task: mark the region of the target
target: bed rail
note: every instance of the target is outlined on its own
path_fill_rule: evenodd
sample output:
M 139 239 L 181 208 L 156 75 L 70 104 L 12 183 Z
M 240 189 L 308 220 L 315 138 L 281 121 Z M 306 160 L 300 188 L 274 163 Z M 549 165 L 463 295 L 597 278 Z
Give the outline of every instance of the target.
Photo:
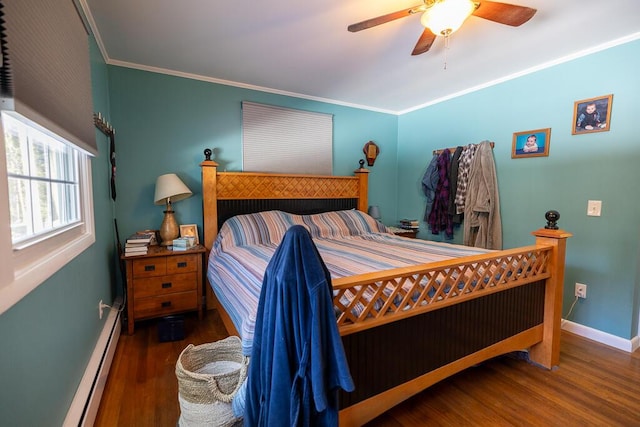
M 456 259 L 388 270 L 381 272 L 363 274 L 342 279 L 333 279 L 334 295 L 334 305 L 337 312 L 341 313 L 338 319 L 341 335 L 346 335 L 400 319 L 413 316 L 512 287 L 550 278 L 549 262 L 554 246 L 529 246 L 510 250 L 496 252 L 496 255 L 486 254 L 467 257 L 462 261 Z

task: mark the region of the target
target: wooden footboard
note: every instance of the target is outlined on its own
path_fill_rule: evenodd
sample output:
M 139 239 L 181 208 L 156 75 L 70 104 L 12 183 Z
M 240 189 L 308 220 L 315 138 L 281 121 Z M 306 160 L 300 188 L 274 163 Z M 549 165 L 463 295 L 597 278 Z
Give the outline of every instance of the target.
M 339 326 L 356 389 L 353 393 L 341 395 L 340 426 L 360 426 L 438 381 L 495 356 L 518 350 L 529 350 L 530 359 L 541 366 L 550 369 L 559 363 L 563 276 L 566 239 L 571 235 L 561 230 L 542 229 L 532 233 L 537 236 L 536 245 L 453 260 L 333 280 L 335 291 L 334 304 L 341 314 L 338 319 Z

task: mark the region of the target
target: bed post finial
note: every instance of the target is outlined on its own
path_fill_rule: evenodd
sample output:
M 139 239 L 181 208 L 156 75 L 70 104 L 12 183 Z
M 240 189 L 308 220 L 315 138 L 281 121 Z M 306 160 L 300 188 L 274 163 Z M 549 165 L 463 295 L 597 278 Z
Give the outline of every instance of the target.
M 550 210 L 545 213 L 545 217 L 547 221 L 547 226 L 546 224 L 545 229 L 549 229 L 556 230 L 560 227 L 557 226 L 557 221 L 559 220 L 560 216 L 559 212 L 555 210 Z
M 211 161 L 212 150 L 208 148 L 204 149 L 205 161 Z
M 365 161 L 363 160 L 365 159 L 360 159 L 359 162 L 359 168 L 362 169 L 363 169 Z

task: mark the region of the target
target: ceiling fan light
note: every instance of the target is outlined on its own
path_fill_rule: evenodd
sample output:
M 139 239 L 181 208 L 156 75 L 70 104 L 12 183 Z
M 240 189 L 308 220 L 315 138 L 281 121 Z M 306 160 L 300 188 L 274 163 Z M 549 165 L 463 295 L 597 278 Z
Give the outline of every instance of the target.
M 434 5 L 425 11 L 421 18 L 422 25 L 430 30 L 433 34 L 440 35 L 448 35 L 456 31 L 474 10 L 475 6 L 472 0 L 442 0 L 436 2 Z

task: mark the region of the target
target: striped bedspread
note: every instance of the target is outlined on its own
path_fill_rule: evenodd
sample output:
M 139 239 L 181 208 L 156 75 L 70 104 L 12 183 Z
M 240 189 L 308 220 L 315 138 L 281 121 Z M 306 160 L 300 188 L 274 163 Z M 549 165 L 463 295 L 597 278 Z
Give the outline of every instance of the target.
M 238 216 L 230 219 L 223 225 L 209 257 L 207 276 L 215 294 L 229 315 L 241 336 L 244 354 L 250 355 L 256 315 L 263 274 L 271 258 L 287 229 L 294 224 L 305 225 L 310 232 L 326 266 L 334 279 L 347 276 L 484 253 L 486 250 L 457 245 L 398 237 L 388 232 L 384 226 L 360 211 L 350 210 L 323 214 L 299 216 L 277 211 Z

